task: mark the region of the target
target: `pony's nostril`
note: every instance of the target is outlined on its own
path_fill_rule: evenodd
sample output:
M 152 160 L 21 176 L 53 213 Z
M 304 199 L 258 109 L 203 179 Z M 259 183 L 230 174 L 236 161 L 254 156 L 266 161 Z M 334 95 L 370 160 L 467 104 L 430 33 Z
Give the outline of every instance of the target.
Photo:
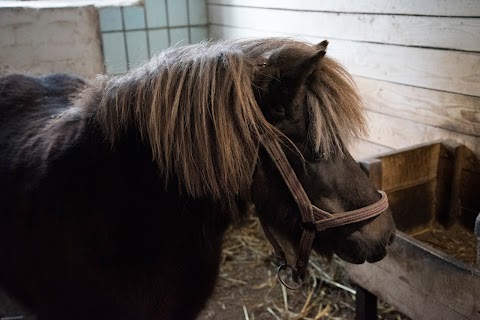
M 354 252 L 360 250 L 358 241 L 351 239 L 345 239 L 344 242 L 343 246 L 346 250 Z
M 336 254 L 342 259 L 350 263 L 360 264 L 364 262 L 368 254 L 367 249 L 363 243 L 355 239 L 348 238 L 343 240 L 335 250 Z

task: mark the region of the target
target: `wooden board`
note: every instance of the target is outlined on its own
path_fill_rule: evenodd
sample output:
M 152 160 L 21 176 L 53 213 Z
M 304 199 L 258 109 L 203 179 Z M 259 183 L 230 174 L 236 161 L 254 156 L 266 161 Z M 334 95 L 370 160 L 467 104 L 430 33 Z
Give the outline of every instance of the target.
M 374 112 L 368 111 L 369 125 L 370 133 L 366 140 L 395 149 L 410 147 L 418 144 L 427 143 L 437 140 L 446 140 L 450 139 L 454 140 L 458 143 L 464 144 L 476 154 L 480 156 L 480 138 L 426 125 L 408 120 Z
M 419 87 L 475 96 L 480 96 L 480 55 L 475 53 L 459 52 L 411 47 L 394 46 L 390 45 L 338 40 L 334 40 L 329 47 L 329 54 L 341 62 L 351 74 L 369 78 Z M 316 42 L 321 40 L 317 38 L 312 40 Z
M 459 211 L 457 204 L 458 194 L 454 194 L 459 187 L 459 176 L 455 169 L 456 165 L 458 165 L 458 160 L 456 157 L 456 150 L 461 146 L 452 141 L 442 141 L 439 155 L 436 182 L 436 196 L 434 201 L 436 221 L 444 227 L 449 227 L 456 223 L 455 213 Z
M 480 51 L 480 19 L 476 18 L 432 17 L 400 15 L 402 16 L 366 14 L 357 14 L 315 11 L 289 10 L 235 6 L 209 5 L 209 21 L 213 24 L 244 28 L 254 28 L 258 30 L 265 30 L 284 33 L 313 36 L 321 35 L 326 38 L 393 44 L 409 46 L 415 46 L 437 48 L 444 48 L 469 51 Z
M 440 148 L 440 143 L 436 143 L 414 148 L 408 150 L 392 153 L 388 155 L 381 156 L 383 174 L 382 177 L 382 187 L 384 191 L 389 192 L 407 188 L 428 182 L 436 178 Z
M 361 76 L 369 78 L 419 87 L 480 97 L 480 55 L 476 53 L 448 51 L 450 50 L 429 49 L 414 47 L 407 47 L 341 40 L 334 40 L 329 44 L 329 55 L 340 61 L 352 75 Z M 288 33 L 233 27 L 211 24 L 210 27 L 211 37 L 227 39 L 273 36 L 296 36 L 313 43 L 320 42 L 326 38 L 319 32 L 319 36 L 297 35 Z
M 465 148 L 463 151 L 463 160 L 462 169 L 460 175 L 461 176 L 459 195 L 461 209 L 459 213 L 459 219 L 462 224 L 473 231 L 473 226 L 474 226 L 476 217 L 480 214 L 480 157 L 477 157 L 469 150 Z
M 325 1 L 297 0 L 217 0 L 207 0 L 207 4 L 220 4 L 234 6 L 242 6 L 272 8 L 278 8 L 290 10 L 320 11 L 343 12 L 367 13 L 388 14 L 404 14 L 442 16 L 451 16 L 480 17 L 480 7 L 477 0 L 458 0 L 454 2 L 447 0 L 391 0 L 387 1 L 383 0 L 355 1 L 347 0 Z
M 435 212 L 436 208 L 435 204 L 436 194 L 436 189 L 437 185 L 435 180 L 432 180 L 403 189 L 399 189 L 388 193 L 389 204 L 392 209 L 393 217 L 395 221 L 397 229 L 410 234 L 416 234 L 431 229 L 432 226 L 435 220 Z
M 364 172 L 365 172 L 376 188 L 378 190 L 383 190 L 382 181 L 383 172 L 382 167 L 382 163 L 380 159 L 376 158 L 370 158 L 372 159 L 367 159 L 360 162 L 359 161 L 360 166 Z
M 377 158 L 381 165 L 381 170 L 380 183 L 381 189 L 387 192 L 394 217 L 398 229 L 410 233 L 416 233 L 430 228 L 436 216 L 437 208 L 436 204 L 438 167 L 439 163 L 440 153 L 442 147 L 440 143 L 433 143 L 401 151 L 392 152 Z M 369 173 L 371 180 L 375 182 L 379 180 L 377 172 Z
M 390 253 L 385 259 L 374 264 L 351 265 L 347 263 L 346 270 L 352 280 L 392 305 L 401 312 L 413 319 L 432 320 L 454 320 L 458 319 L 471 320 L 480 319 L 480 275 L 479 271 L 463 264 L 452 261 L 450 257 L 435 249 L 425 248 L 424 244 L 398 231 L 396 240 L 391 248 Z
M 358 76 L 354 78 L 368 110 L 396 117 L 410 120 L 427 125 L 470 135 L 480 137 L 480 98 L 469 96 L 421 88 L 398 84 L 384 81 L 380 81 Z
M 377 155 L 390 151 L 394 149 L 384 146 L 362 139 L 358 139 L 349 147 L 349 151 L 354 159 L 358 161 L 364 159 L 373 157 Z

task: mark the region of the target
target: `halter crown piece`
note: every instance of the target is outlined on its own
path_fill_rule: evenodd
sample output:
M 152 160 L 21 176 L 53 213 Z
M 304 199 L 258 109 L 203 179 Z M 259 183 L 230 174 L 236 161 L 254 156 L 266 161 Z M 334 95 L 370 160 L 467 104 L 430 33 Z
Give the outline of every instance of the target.
M 285 254 L 283 250 L 268 227 L 262 225 L 266 237 L 271 244 L 275 252 L 277 258 L 285 262 L 279 269 L 278 275 L 281 282 L 287 287 L 291 289 L 297 289 L 301 287 L 305 273 L 316 232 L 330 228 L 362 221 L 376 216 L 385 211 L 388 207 L 388 201 L 387 196 L 384 191 L 379 190 L 381 197 L 378 201 L 368 206 L 353 210 L 340 213 L 332 214 L 317 207 L 312 204 L 291 166 L 280 144 L 277 140 L 269 140 L 261 139 L 262 145 L 270 156 L 278 170 L 279 170 L 297 205 L 301 214 L 303 231 L 300 242 L 300 247 L 299 252 L 295 266 L 291 266 L 286 263 Z M 287 282 L 287 277 L 291 277 L 292 283 Z

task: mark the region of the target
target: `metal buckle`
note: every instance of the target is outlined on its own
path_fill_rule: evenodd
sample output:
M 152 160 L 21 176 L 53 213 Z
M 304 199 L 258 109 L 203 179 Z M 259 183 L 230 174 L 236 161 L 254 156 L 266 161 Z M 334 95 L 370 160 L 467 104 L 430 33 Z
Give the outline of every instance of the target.
M 300 276 L 296 270 L 290 266 L 286 264 L 283 264 L 283 265 L 279 267 L 277 276 L 281 283 L 286 287 L 292 290 L 297 290 L 301 288 L 304 282 L 303 276 Z

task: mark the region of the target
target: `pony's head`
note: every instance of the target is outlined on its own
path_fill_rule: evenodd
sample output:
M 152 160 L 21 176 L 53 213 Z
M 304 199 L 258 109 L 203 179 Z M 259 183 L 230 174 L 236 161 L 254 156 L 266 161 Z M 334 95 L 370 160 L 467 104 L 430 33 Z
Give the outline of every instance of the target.
M 152 59 L 149 63 L 122 76 L 100 79 L 96 90 L 101 93 L 95 102 L 97 118 L 112 144 L 133 132 L 149 149 L 167 188 L 173 185 L 191 197 L 208 198 L 228 204 L 225 208 L 233 208 L 237 199 L 253 199 L 263 225 L 278 238 L 283 248 L 297 248 L 302 234 L 302 221 L 293 197 L 260 141 L 277 141 L 282 145 L 289 162 L 310 200 L 317 207 L 334 214 L 367 206 L 377 201 L 380 195 L 350 155 L 345 146 L 350 139 L 364 132 L 365 126 L 361 101 L 349 76 L 339 64 L 324 56 L 327 43 L 323 42 L 315 46 L 287 39 L 262 39 L 260 40 L 208 43 L 168 49 Z M 315 236 L 314 247 L 317 251 L 328 254 L 334 252 L 347 261 L 356 263 L 377 261 L 385 256 L 387 244 L 391 241 L 395 226 L 390 213 L 386 212 L 374 218 L 317 232 Z
M 284 136 L 282 145 L 290 164 L 313 205 L 325 211 L 335 214 L 362 208 L 377 202 L 382 197 L 348 152 L 347 145 L 351 139 L 365 133 L 365 120 L 362 102 L 348 73 L 336 62 L 325 56 L 327 41 L 312 45 L 289 40 L 268 39 L 244 44 L 252 54 L 258 57 L 254 79 L 254 89 L 256 100 L 268 122 Z M 260 148 L 259 163 L 253 179 L 252 193 L 257 210 L 266 231 L 274 236 L 291 261 L 298 254 L 304 226 L 295 201 L 280 174 L 264 148 Z M 322 254 L 329 255 L 334 252 L 343 259 L 352 263 L 375 262 L 386 256 L 386 249 L 393 239 L 395 227 L 391 214 L 388 210 L 377 216 L 358 222 L 327 229 L 316 233 L 313 248 Z

